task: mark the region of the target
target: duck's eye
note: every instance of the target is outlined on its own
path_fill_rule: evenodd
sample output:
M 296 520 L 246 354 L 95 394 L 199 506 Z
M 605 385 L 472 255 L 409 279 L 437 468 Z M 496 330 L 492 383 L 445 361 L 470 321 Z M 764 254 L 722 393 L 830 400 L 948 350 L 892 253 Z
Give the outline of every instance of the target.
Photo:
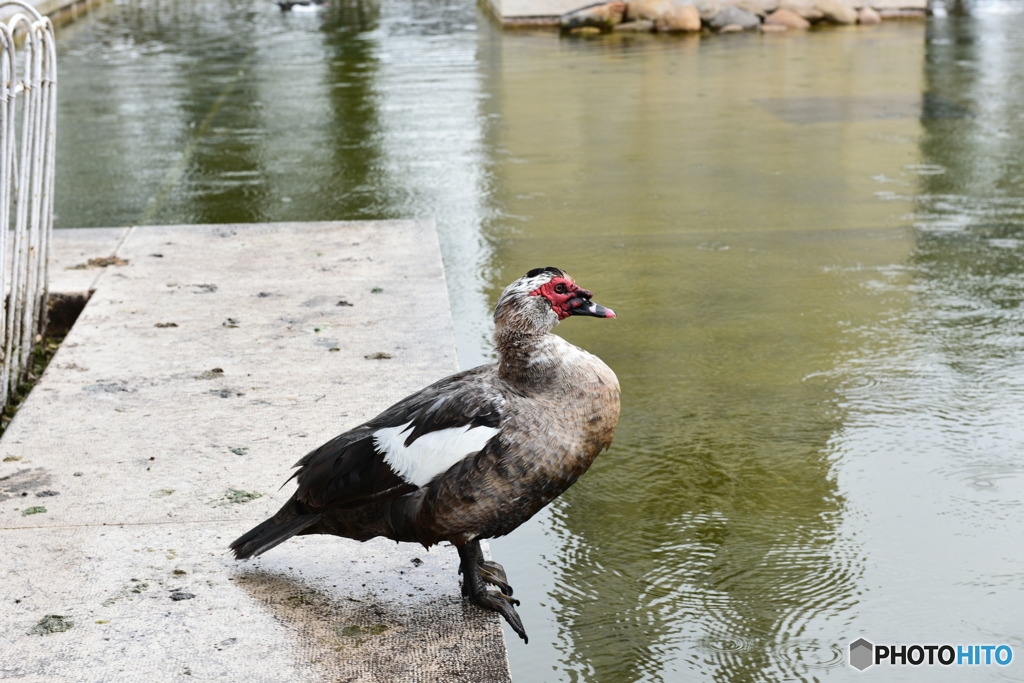
M 563 294 L 567 292 L 567 286 L 563 283 L 559 283 L 554 286 L 554 291 L 559 294 Z

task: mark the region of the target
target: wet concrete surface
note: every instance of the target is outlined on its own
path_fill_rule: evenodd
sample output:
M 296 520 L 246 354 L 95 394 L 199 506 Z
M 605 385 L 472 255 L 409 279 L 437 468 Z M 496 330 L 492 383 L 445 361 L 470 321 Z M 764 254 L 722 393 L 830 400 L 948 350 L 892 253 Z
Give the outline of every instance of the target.
M 253 562 L 234 562 L 227 543 L 275 511 L 291 493 L 293 484 L 280 488 L 295 461 L 317 445 L 456 367 L 451 318 L 435 229 L 427 222 L 188 226 L 57 231 L 50 289 L 71 292 L 95 290 L 83 312 L 0 442 L 0 542 L 3 546 L 0 677 L 30 680 L 210 679 L 289 680 L 509 680 L 505 644 L 497 618 L 461 601 L 454 549 L 314 537 L 295 538 Z

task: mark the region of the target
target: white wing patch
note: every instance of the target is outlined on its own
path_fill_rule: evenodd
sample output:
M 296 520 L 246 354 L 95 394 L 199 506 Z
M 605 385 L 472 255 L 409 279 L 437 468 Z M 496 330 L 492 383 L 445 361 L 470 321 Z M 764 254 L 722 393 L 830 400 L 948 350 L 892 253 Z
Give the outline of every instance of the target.
M 395 473 L 408 483 L 422 487 L 470 454 L 480 451 L 499 430 L 485 426 L 467 426 L 440 430 L 428 433 L 418 438 L 407 448 L 405 441 L 412 426 L 411 422 L 400 426 L 378 429 L 373 436 L 376 449 Z

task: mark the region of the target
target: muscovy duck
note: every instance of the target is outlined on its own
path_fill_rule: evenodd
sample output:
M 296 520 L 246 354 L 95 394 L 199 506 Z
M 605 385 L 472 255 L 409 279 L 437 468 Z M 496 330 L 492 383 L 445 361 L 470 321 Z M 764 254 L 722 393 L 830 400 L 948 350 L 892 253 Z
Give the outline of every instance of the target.
M 500 613 L 523 640 L 529 642 L 502 566 L 483 557 L 479 540 L 507 535 L 572 485 L 611 443 L 619 414 L 619 384 L 613 371 L 600 359 L 550 332 L 558 322 L 572 315 L 613 318 L 615 312 L 592 301 L 592 293 L 579 287 L 561 268 L 534 268 L 504 290 L 493 313 L 498 361 L 449 376 L 405 398 L 372 419 L 336 437 L 303 457 L 295 466 L 298 489 L 278 512 L 230 544 L 238 560 L 257 556 L 297 534 L 331 534 L 364 541 L 378 536 L 430 546 L 446 540 L 458 549 L 463 595 L 481 607 Z

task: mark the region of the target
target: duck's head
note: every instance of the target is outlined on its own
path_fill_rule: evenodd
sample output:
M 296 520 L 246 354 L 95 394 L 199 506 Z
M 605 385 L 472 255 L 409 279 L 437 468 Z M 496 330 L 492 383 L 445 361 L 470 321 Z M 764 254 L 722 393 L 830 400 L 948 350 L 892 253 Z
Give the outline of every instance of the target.
M 505 288 L 498 302 L 493 316 L 497 329 L 510 329 L 528 333 L 542 333 L 550 331 L 558 322 L 572 315 L 578 315 L 602 318 L 615 318 L 615 312 L 592 301 L 592 293 L 577 286 L 574 280 L 567 272 L 555 267 L 546 267 L 532 270 Z

